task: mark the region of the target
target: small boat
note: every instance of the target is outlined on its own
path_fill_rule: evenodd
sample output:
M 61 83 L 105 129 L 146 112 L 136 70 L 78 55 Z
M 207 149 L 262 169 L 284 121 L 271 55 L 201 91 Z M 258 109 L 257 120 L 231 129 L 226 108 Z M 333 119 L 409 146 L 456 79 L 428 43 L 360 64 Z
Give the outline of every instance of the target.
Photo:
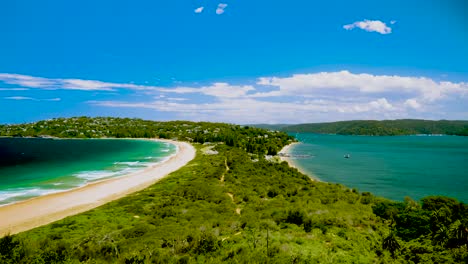
M 344 154 L 344 158 L 350 158 L 351 157 L 350 154 L 346 154 L 345 156 Z

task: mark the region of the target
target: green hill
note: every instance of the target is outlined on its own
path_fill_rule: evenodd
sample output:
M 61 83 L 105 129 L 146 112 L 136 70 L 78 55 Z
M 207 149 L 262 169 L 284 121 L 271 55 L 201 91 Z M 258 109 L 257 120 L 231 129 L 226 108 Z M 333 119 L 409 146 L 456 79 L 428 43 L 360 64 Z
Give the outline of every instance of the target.
M 386 120 L 382 121 L 368 120 L 346 121 L 323 123 L 302 124 L 285 126 L 281 127 L 281 131 L 305 133 L 324 133 L 329 134 L 352 135 L 403 135 L 426 134 L 442 134 L 453 135 L 468 136 L 468 121 L 453 121 L 443 120 L 437 121 L 409 119 L 404 119 L 400 120 Z
M 12 236 L 0 238 L 0 263 L 261 263 L 466 263 L 468 259 L 468 206 L 453 199 L 442 197 L 427 197 L 418 203 L 409 198 L 404 202 L 394 202 L 336 184 L 313 181 L 307 176 L 277 160 L 267 160 L 264 155 L 279 149 L 294 140 L 283 132 L 272 132 L 257 128 L 215 123 L 171 122 L 156 122 L 132 119 L 82 118 L 57 119 L 29 124 L 1 127 L 1 135 L 26 135 L 30 136 L 49 135 L 71 137 L 71 135 L 99 137 L 116 135 L 129 136 L 167 137 L 190 141 L 197 148 L 197 157 L 186 166 L 146 189 L 84 213 L 69 217 L 51 224 Z M 204 155 L 202 142 L 211 141 L 218 154 Z
M 247 126 L 251 126 L 268 130 L 273 130 L 280 131 L 289 126 L 291 125 L 289 124 L 250 124 Z

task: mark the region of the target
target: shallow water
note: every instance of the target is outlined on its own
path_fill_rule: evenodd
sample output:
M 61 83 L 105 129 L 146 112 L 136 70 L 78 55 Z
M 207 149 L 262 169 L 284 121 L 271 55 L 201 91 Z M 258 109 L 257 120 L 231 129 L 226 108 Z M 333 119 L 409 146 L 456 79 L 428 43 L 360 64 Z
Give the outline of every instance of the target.
M 85 139 L 64 139 L 12 138 L 0 138 L 0 205 L 11 203 L 42 195 L 58 192 L 85 185 L 90 182 L 124 175 L 142 170 L 169 157 L 176 152 L 176 146 L 172 144 L 147 140 Z

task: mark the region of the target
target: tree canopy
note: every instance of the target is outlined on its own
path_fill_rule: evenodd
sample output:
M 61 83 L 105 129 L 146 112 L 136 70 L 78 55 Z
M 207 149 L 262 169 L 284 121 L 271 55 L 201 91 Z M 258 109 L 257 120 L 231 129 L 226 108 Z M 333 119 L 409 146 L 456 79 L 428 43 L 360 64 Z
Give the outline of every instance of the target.
M 365 120 L 345 121 L 325 123 L 315 123 L 291 125 L 258 125 L 258 127 L 269 129 L 275 129 L 288 132 L 333 134 L 348 135 L 373 135 L 384 136 L 403 135 L 426 134 L 442 134 L 451 135 L 468 136 L 468 121 L 456 121 L 442 120 L 438 121 L 410 119 L 404 119 L 400 120 L 386 120 L 382 121 L 370 120 Z

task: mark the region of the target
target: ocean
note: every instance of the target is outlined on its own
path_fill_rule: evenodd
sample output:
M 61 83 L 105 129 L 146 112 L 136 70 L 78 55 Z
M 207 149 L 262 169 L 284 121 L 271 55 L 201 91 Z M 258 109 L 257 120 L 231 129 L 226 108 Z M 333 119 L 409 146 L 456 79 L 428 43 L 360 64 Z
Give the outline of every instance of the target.
M 350 188 L 355 188 L 362 192 L 368 192 L 394 200 L 401 201 L 407 196 L 415 200 L 431 195 L 440 195 L 452 197 L 464 202 L 468 203 L 468 137 L 446 136 L 355 136 L 323 135 L 302 133 L 295 135 L 301 143 L 291 148 L 289 153 L 311 155 L 307 158 L 297 158 L 292 161 L 305 172 L 323 181 L 343 184 Z M 349 153 L 349 158 L 344 157 Z
M 176 152 L 176 146 L 168 143 L 146 140 L 120 139 L 52 139 L 30 138 L 0 138 L 0 206 L 47 194 L 63 191 L 82 186 L 94 181 L 117 177 L 142 170 L 156 163 L 164 161 Z

